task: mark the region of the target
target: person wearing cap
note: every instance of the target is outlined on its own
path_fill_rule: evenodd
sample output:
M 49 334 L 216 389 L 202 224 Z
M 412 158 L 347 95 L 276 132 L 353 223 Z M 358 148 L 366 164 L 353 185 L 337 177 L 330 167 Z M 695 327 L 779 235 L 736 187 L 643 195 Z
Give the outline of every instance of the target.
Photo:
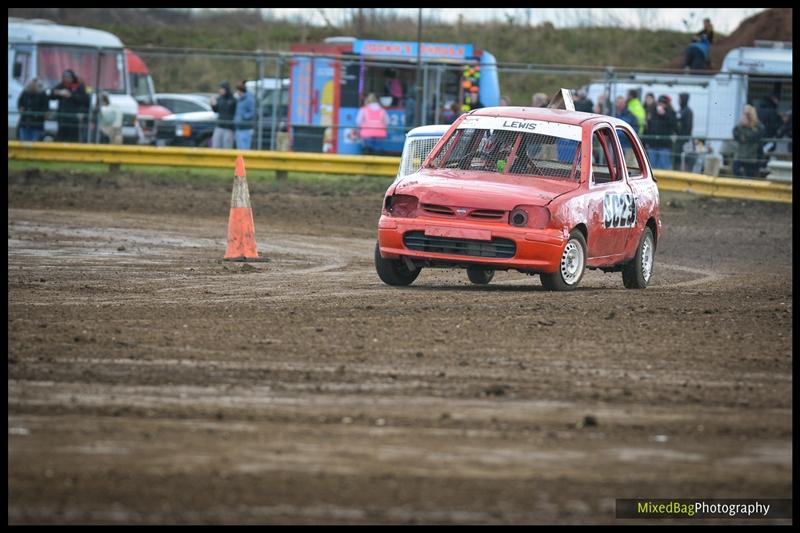
M 63 73 L 61 82 L 51 90 L 49 99 L 58 101 L 57 121 L 58 127 L 56 139 L 61 142 L 81 142 L 81 126 L 89 112 L 91 100 L 85 85 L 71 69 L 66 69 Z
M 247 91 L 246 82 L 243 80 L 236 88 L 236 95 L 237 103 L 234 117 L 235 139 L 235 145 L 237 149 L 249 150 L 252 146 L 253 128 L 253 122 L 255 115 L 255 99 L 253 95 Z
M 211 148 L 223 148 L 232 149 L 234 145 L 234 117 L 236 112 L 237 102 L 231 91 L 230 83 L 224 80 L 219 87 L 219 96 L 212 98 L 211 104 L 213 110 L 218 113 L 217 124 L 212 134 Z

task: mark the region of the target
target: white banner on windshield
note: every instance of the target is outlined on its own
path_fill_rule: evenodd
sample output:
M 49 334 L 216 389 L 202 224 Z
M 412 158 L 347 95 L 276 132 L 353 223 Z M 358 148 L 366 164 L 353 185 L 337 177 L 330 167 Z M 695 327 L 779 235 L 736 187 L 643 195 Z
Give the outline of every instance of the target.
M 486 116 L 468 116 L 458 125 L 457 129 L 481 129 L 496 130 L 519 131 L 534 133 L 578 141 L 580 141 L 582 136 L 582 129 L 580 126 L 540 120 Z

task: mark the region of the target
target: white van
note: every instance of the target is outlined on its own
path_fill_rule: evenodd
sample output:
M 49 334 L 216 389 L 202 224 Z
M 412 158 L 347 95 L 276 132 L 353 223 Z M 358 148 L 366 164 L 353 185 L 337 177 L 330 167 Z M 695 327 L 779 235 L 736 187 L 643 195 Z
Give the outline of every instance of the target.
M 60 82 L 64 69 L 72 69 L 84 82 L 92 97 L 92 112 L 96 104 L 98 65 L 100 90 L 109 93 L 110 99 L 123 113 L 123 136 L 126 142 L 138 142 L 139 135 L 136 126 L 137 102 L 131 95 L 124 46 L 120 39 L 108 32 L 87 28 L 59 25 L 43 19 L 23 19 L 8 17 L 8 139 L 15 139 L 19 115 L 17 103 L 24 86 L 33 77 L 37 77 L 48 91 Z M 57 128 L 56 121 L 48 120 L 45 125 L 45 139 L 54 139 Z M 53 112 L 57 109 L 57 100 L 50 100 L 50 108 Z

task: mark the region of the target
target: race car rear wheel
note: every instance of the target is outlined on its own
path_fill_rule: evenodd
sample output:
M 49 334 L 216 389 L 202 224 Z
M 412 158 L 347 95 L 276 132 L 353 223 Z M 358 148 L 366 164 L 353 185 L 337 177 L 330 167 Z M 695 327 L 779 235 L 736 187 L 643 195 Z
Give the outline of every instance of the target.
M 624 286 L 629 289 L 641 289 L 646 288 L 651 278 L 655 251 L 655 246 L 652 231 L 649 227 L 645 227 L 635 256 L 633 260 L 626 264 L 622 272 L 623 282 Z
M 574 230 L 570 235 L 569 239 L 562 254 L 558 270 L 553 273 L 542 273 L 540 276 L 542 283 L 546 290 L 562 291 L 566 291 L 575 289 L 581 280 L 585 270 L 587 248 L 585 239 L 582 233 L 578 230 Z
M 489 284 L 493 277 L 495 272 L 493 269 L 490 269 L 479 267 L 472 266 L 467 268 L 467 274 L 469 279 L 473 284 L 484 285 Z
M 403 286 L 411 284 L 418 276 L 421 270 L 419 267 L 411 271 L 402 259 L 388 259 L 381 257 L 380 252 L 379 244 L 376 242 L 375 253 L 375 264 L 376 270 L 381 280 L 388 285 L 397 286 Z

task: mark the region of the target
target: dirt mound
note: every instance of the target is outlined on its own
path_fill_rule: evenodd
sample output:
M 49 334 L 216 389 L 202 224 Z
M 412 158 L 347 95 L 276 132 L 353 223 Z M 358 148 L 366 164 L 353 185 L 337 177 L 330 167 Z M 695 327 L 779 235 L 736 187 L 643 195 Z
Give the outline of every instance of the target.
M 718 70 L 722 64 L 725 56 L 732 49 L 748 46 L 753 46 L 755 40 L 785 41 L 792 42 L 792 8 L 773 8 L 766 10 L 744 20 L 734 32 L 726 37 L 716 40 L 711 48 L 712 65 L 714 70 Z M 682 68 L 684 60 L 684 53 L 676 57 L 668 64 L 666 68 Z

